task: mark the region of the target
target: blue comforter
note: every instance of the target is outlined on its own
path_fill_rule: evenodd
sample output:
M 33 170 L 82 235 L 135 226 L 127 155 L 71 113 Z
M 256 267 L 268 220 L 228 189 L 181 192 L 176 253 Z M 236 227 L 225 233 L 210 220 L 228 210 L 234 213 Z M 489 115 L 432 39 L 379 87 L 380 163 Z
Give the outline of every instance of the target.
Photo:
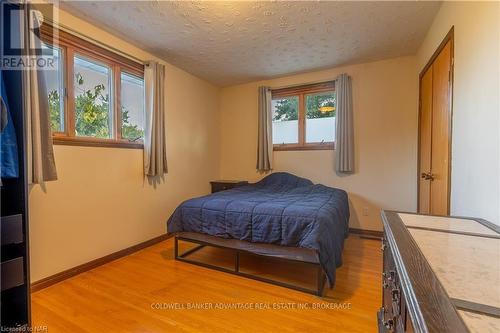
M 335 269 L 342 264 L 342 252 L 344 240 L 348 232 L 349 210 L 347 192 L 318 184 L 314 185 L 311 181 L 286 173 L 273 173 L 257 183 L 220 192 L 186 201 L 179 206 L 167 222 L 168 232 L 172 233 L 184 231 L 202 233 L 224 238 L 232 238 L 251 242 L 272 244 L 313 249 L 317 251 L 320 263 L 326 274 L 330 285 L 335 284 Z

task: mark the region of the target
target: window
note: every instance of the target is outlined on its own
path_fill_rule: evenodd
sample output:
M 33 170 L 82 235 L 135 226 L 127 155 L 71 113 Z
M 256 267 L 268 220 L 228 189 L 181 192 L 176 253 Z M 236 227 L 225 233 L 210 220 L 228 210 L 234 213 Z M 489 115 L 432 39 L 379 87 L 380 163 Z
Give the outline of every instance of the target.
M 52 132 L 64 132 L 65 124 L 64 99 L 65 93 L 64 95 L 63 60 L 63 52 L 61 48 L 51 46 L 44 44 L 43 46 L 51 50 L 55 61 L 54 70 L 47 70 L 45 75 L 46 81 L 46 86 L 49 104 L 49 110 Z
M 273 144 L 298 144 L 298 96 L 291 96 L 289 97 L 278 98 L 272 100 L 273 124 Z
M 129 140 L 136 141 L 143 138 L 144 132 L 144 86 L 144 79 L 127 73 L 121 73 L 121 137 Z
M 272 104 L 273 140 L 274 150 L 309 150 L 330 149 L 334 149 L 335 129 L 336 95 L 334 88 L 334 81 L 288 88 L 272 90 Z
M 306 134 L 305 143 L 315 143 L 334 142 L 335 136 L 335 91 L 330 91 L 328 92 L 310 94 L 305 96 L 306 108 L 306 115 L 305 132 Z
M 41 36 L 45 43 L 44 45 L 52 50 L 55 56 L 56 70 L 46 71 L 47 82 L 46 86 L 49 99 L 49 105 L 51 125 L 54 137 L 54 143 L 62 144 L 118 147 L 141 148 L 144 132 L 144 69 L 143 65 L 96 45 L 62 31 L 58 31 L 58 38 L 54 40 L 53 35 L 54 28 L 42 25 Z
M 112 133 L 113 126 L 112 121 L 112 107 L 110 97 L 110 89 L 112 85 L 111 72 L 109 67 L 101 63 L 87 59 L 79 55 L 74 55 L 74 68 L 75 128 L 75 136 L 80 136 L 102 138 L 110 138 Z

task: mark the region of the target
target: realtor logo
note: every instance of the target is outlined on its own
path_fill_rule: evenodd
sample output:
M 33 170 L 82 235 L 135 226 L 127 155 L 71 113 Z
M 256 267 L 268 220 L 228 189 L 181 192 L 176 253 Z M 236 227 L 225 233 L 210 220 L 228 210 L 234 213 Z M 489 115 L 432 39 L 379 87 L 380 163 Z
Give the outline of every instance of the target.
M 27 70 L 31 69 L 44 70 L 56 70 L 55 57 L 52 50 L 44 41 L 53 46 L 56 30 L 51 25 L 56 21 L 54 16 L 56 13 L 53 3 L 28 1 L 23 3 L 12 1 L 1 0 L 0 13 L 1 17 L 0 38 L 0 68 L 3 70 Z

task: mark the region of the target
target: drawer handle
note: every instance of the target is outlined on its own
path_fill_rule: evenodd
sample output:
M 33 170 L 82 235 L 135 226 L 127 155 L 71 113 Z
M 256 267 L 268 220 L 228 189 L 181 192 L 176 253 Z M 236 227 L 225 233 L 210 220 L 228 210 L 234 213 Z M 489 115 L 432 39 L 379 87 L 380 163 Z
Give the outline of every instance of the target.
M 399 289 L 394 289 L 390 292 L 392 293 L 392 297 L 393 301 L 395 301 L 399 300 Z
M 383 325 L 389 330 L 391 330 L 394 324 L 394 323 L 393 319 L 388 319 L 387 321 L 383 321 Z
M 398 315 L 400 314 L 400 310 L 399 305 L 398 303 L 393 301 L 392 304 L 392 311 L 393 315 Z
M 383 278 L 388 280 L 389 281 L 393 281 L 395 280 L 396 272 L 393 270 L 392 270 L 387 273 L 388 272 L 383 272 L 382 274 Z
M 385 307 L 382 307 L 380 310 L 380 315 L 383 326 L 387 328 L 385 329 L 391 330 L 394 324 L 394 323 L 393 319 L 391 319 L 385 320 L 385 313 L 386 315 Z

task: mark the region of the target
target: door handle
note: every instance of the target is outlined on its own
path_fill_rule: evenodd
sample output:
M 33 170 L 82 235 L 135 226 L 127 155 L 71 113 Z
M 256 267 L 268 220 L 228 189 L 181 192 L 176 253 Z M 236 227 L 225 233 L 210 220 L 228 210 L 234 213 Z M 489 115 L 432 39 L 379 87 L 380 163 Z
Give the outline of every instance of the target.
M 421 178 L 425 180 L 429 180 L 433 181 L 434 179 L 434 175 L 430 172 L 424 173 L 424 171 L 421 175 Z

